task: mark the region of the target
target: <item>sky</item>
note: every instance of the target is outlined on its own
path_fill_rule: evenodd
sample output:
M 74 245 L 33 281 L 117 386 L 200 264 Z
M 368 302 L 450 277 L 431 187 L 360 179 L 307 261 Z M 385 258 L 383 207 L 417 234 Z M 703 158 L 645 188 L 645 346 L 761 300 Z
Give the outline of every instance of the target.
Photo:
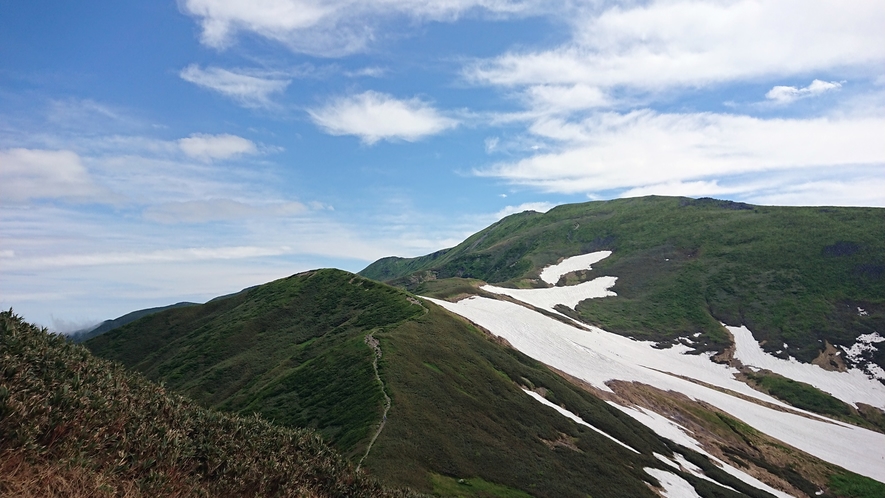
M 558 204 L 656 194 L 719 198 L 768 205 L 885 206 L 885 1 L 731 0 L 564 1 L 550 0 L 85 0 L 74 2 L 0 0 L 0 305 L 54 331 L 69 332 L 139 309 L 185 301 L 197 302 L 310 269 L 330 266 L 356 272 L 383 256 L 417 256 L 451 246 L 506 215 L 527 210 L 544 211 Z

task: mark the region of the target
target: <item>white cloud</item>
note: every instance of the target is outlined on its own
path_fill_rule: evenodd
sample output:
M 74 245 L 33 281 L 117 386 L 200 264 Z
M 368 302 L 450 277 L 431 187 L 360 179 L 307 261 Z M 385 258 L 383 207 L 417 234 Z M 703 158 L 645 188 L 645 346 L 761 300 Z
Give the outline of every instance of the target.
M 787 184 L 779 185 L 775 188 L 761 189 L 747 196 L 747 200 L 757 204 L 811 206 L 829 205 L 827 206 L 885 207 L 885 177 L 875 171 L 873 175 L 851 177 L 840 180 L 829 179 L 805 181 L 801 179 Z
M 376 27 L 386 19 L 404 17 L 418 21 L 452 21 L 467 13 L 502 15 L 527 13 L 544 2 L 527 0 L 449 0 L 445 1 L 417 0 L 261 0 L 254 1 L 234 0 L 180 0 L 180 6 L 185 13 L 199 19 L 202 29 L 201 41 L 206 45 L 220 49 L 232 44 L 238 31 L 251 32 L 286 45 L 293 51 L 329 56 L 339 56 L 364 50 L 368 44 L 379 38 Z
M 183 80 L 220 93 L 236 101 L 246 107 L 267 107 L 271 105 L 271 96 L 283 92 L 291 81 L 287 79 L 267 78 L 235 72 L 220 68 L 214 67 L 203 69 L 195 64 L 191 64 L 178 73 Z
M 381 78 L 387 73 L 387 69 L 380 67 L 372 66 L 374 67 L 367 67 L 354 71 L 345 71 L 344 74 L 349 77 L 362 77 Z
M 64 199 L 85 202 L 109 202 L 111 198 L 106 190 L 95 183 L 77 153 L 65 150 L 45 150 L 17 148 L 15 149 L 0 150 L 0 198 L 4 202 L 22 202 L 34 199 Z
M 766 98 L 780 104 L 787 104 L 799 99 L 816 96 L 823 93 L 839 89 L 843 85 L 839 82 L 828 82 L 816 79 L 811 84 L 803 88 L 798 88 L 794 86 L 776 86 L 766 93 Z
M 290 247 L 236 246 L 228 247 L 197 247 L 149 251 L 109 252 L 97 252 L 82 254 L 62 254 L 47 256 L 18 258 L 8 266 L 16 270 L 65 267 L 123 265 L 196 261 L 242 259 L 281 255 L 293 252 Z
M 747 190 L 746 186 L 734 187 L 722 187 L 716 179 L 711 181 L 690 181 L 686 182 L 678 181 L 673 181 L 652 185 L 647 185 L 633 188 L 622 193 L 620 197 L 626 198 L 633 197 L 639 197 L 653 195 L 695 197 L 705 197 L 720 196 L 744 192 Z
M 457 121 L 442 115 L 428 104 L 418 99 L 399 100 L 389 95 L 368 91 L 361 94 L 339 98 L 320 108 L 309 111 L 310 116 L 316 124 L 332 135 L 358 135 L 366 144 L 372 144 L 380 140 L 396 140 L 415 141 L 457 126 Z
M 762 119 L 745 116 L 706 113 L 688 114 L 663 114 L 650 111 L 636 111 L 627 114 L 601 113 L 579 122 L 549 120 L 532 128 L 534 133 L 554 141 L 555 152 L 537 154 L 515 162 L 501 163 L 476 173 L 482 176 L 498 177 L 513 183 L 529 185 L 548 191 L 567 193 L 590 192 L 685 182 L 707 181 L 713 178 L 757 172 L 852 165 L 881 172 L 885 162 L 885 145 L 880 136 L 885 126 L 885 117 L 791 119 Z
M 466 68 L 466 76 L 473 81 L 486 84 L 510 86 L 537 85 L 584 85 L 601 88 L 629 88 L 642 91 L 654 91 L 675 87 L 696 87 L 723 82 L 805 73 L 836 68 L 882 65 L 885 56 L 885 2 L 844 2 L 833 0 L 774 0 L 763 2 L 748 0 L 703 2 L 696 0 L 658 0 L 610 6 L 600 11 L 589 9 L 584 16 L 574 15 L 572 41 L 551 50 L 508 53 L 493 59 L 479 62 Z
M 239 220 L 251 218 L 261 218 L 296 215 L 305 212 L 307 209 L 305 205 L 298 202 L 279 202 L 259 204 L 251 204 L 228 199 L 210 199 L 190 201 L 165 203 L 149 207 L 144 214 L 146 219 L 163 223 L 202 223 L 214 221 L 224 221 Z
M 597 108 L 611 105 L 611 100 L 601 88 L 580 84 L 572 85 L 535 85 L 528 88 L 525 93 L 531 108 L 545 112 L 558 112 Z
M 178 140 L 178 145 L 185 154 L 191 157 L 205 161 L 209 161 L 215 159 L 227 159 L 238 155 L 247 154 L 255 154 L 257 150 L 255 143 L 247 139 L 238 136 L 227 134 L 211 135 L 198 133 Z
M 556 205 L 548 202 L 533 202 L 529 203 L 524 203 L 517 206 L 507 206 L 495 213 L 493 217 L 497 220 L 513 214 L 520 213 L 527 211 L 533 211 L 541 213 L 545 213 L 554 207 Z

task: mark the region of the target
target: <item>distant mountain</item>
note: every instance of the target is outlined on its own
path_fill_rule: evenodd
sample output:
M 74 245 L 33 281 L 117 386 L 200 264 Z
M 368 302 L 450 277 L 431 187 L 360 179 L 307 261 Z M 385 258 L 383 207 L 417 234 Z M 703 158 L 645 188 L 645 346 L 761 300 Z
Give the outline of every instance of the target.
M 613 253 L 590 271 L 568 274 L 560 284 L 572 284 L 604 275 L 619 277 L 613 289 L 618 297 L 583 302 L 571 313 L 581 320 L 623 335 L 668 344 L 697 333 L 694 350 L 723 352 L 732 343 L 720 323 L 749 326 L 765 351 L 786 359 L 789 355 L 805 363 L 815 361 L 840 370 L 852 366 L 885 368 L 885 347 L 861 356 L 833 355 L 831 347 L 851 349 L 860 335 L 885 332 L 885 208 L 787 207 L 757 206 L 729 201 L 654 196 L 558 206 L 543 214 L 531 211 L 509 216 L 468 238 L 456 247 L 416 258 L 383 258 L 361 271 L 361 275 L 423 294 L 451 284 L 437 282 L 454 277 L 475 279 L 511 287 L 547 287 L 538 277 L 541 269 L 566 257 L 606 249 Z
M 185 302 L 180 302 L 172 305 L 161 307 L 157 307 L 134 311 L 112 320 L 106 320 L 100 324 L 93 328 L 89 328 L 68 334 L 68 338 L 75 343 L 80 343 L 132 322 L 138 319 L 164 310 L 197 305 L 197 303 Z

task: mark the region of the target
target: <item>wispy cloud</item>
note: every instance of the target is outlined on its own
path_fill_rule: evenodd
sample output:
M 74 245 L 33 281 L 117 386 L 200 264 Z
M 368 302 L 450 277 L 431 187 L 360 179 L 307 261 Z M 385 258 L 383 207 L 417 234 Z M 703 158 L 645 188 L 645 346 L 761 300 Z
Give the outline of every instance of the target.
M 245 107 L 268 107 L 272 105 L 271 96 L 282 93 L 290 83 L 290 79 L 260 77 L 216 67 L 211 67 L 204 69 L 195 64 L 191 64 L 182 70 L 179 74 L 182 79 L 200 86 L 217 92 L 234 100 Z
M 416 21 L 452 21 L 465 14 L 490 15 L 521 15 L 538 11 L 544 2 L 532 0 L 456 0 L 443 2 L 423 0 L 368 0 L 357 2 L 349 0 L 265 0 L 258 2 L 246 2 L 239 0 L 182 0 L 179 5 L 185 13 L 198 19 L 202 28 L 201 41 L 207 46 L 222 49 L 232 44 L 238 32 L 250 32 L 281 43 L 294 51 L 326 56 L 339 56 L 364 50 L 371 42 L 381 38 L 377 28 L 386 20 L 404 17 Z
M 41 150 L 17 148 L 15 149 L 0 150 L 0 198 L 5 202 L 17 203 L 35 199 L 62 199 L 78 202 L 108 202 L 113 200 L 108 190 L 95 183 L 78 154 L 67 150 Z
M 396 140 L 415 141 L 430 135 L 436 134 L 459 125 L 457 120 L 444 116 L 429 104 L 417 99 L 399 100 L 389 95 L 372 91 L 368 91 L 357 95 L 338 98 L 322 107 L 310 110 L 309 114 L 314 122 L 328 133 L 334 135 L 354 135 L 360 137 L 364 143 L 373 144 L 380 140 Z
M 563 85 L 582 85 L 604 89 L 626 88 L 641 91 L 657 91 L 673 87 L 690 88 L 731 81 L 865 65 L 885 62 L 885 4 L 878 2 L 857 2 L 848 4 L 831 0 L 786 0 L 763 2 L 748 0 L 703 3 L 692 0 L 656 1 L 610 6 L 602 10 L 588 9 L 584 16 L 576 15 L 572 25 L 572 40 L 551 50 L 513 52 L 468 66 L 464 74 L 473 82 L 500 86 Z M 798 19 L 794 14 L 801 11 L 803 15 Z
M 17 258 L 7 263 L 7 267 L 15 270 L 59 267 L 102 266 L 157 263 L 167 263 L 189 261 L 224 260 L 240 259 L 282 255 L 293 251 L 288 247 L 233 246 L 229 247 L 197 247 L 138 252 L 100 252 L 84 254 L 62 254 L 50 256 Z
M 779 104 L 788 104 L 800 99 L 817 96 L 824 93 L 840 89 L 843 83 L 837 82 L 828 82 L 815 79 L 812 83 L 805 87 L 801 88 L 794 86 L 774 86 L 770 91 L 766 93 L 765 97 Z
M 595 115 L 582 121 L 548 120 L 531 128 L 534 134 L 551 141 L 552 152 L 537 154 L 515 162 L 505 162 L 477 171 L 477 175 L 501 178 L 513 183 L 534 186 L 546 191 L 565 193 L 596 192 L 620 188 L 635 188 L 679 182 L 707 181 L 718 176 L 778 170 L 852 165 L 880 171 L 885 162 L 880 130 L 885 129 L 885 117 L 791 119 L 768 119 L 712 113 L 669 114 L 650 111 L 636 111 L 627 114 L 605 113 Z
M 226 159 L 240 155 L 257 153 L 257 148 L 254 142 L 236 135 L 224 134 L 215 135 L 201 134 L 197 133 L 178 140 L 178 145 L 185 154 L 191 157 L 206 161 L 217 159 Z

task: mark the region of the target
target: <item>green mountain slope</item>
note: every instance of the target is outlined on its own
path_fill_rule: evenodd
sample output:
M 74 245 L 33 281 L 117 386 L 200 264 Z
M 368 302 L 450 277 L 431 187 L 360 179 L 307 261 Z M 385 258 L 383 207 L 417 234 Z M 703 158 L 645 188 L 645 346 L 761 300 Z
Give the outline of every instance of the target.
M 89 328 L 72 333 L 67 337 L 74 342 L 80 343 L 103 334 L 109 331 L 132 322 L 145 316 L 174 308 L 192 306 L 198 303 L 184 302 L 180 302 L 169 306 L 151 308 L 134 311 L 126 314 L 115 319 L 107 320 L 92 328 Z
M 284 279 L 199 306 L 177 309 L 150 316 L 86 342 L 88 347 L 99 356 L 119 361 L 133 368 L 208 407 L 246 414 L 256 413 L 285 426 L 315 428 L 341 451 L 351 455 L 361 452 L 372 425 L 381 417 L 381 394 L 374 382 L 371 351 L 364 343 L 365 334 L 376 327 L 390 325 L 420 314 L 424 309 L 408 301 L 406 293 L 338 270 L 319 270 Z
M 409 493 L 385 490 L 324 444 L 313 431 L 278 427 L 256 417 L 243 418 L 207 410 L 115 364 L 94 357 L 86 349 L 24 322 L 10 311 L 0 313 L 0 496 L 293 496 L 342 497 L 413 496 Z
M 859 335 L 885 330 L 885 210 L 874 208 L 824 208 L 768 207 L 708 199 L 647 197 L 559 206 L 544 214 L 529 212 L 512 215 L 475 234 L 456 247 L 417 258 L 384 258 L 367 267 L 359 274 L 421 293 L 430 293 L 455 284 L 438 281 L 460 277 L 517 287 L 546 286 L 538 277 L 540 269 L 565 257 L 607 249 L 614 252 L 590 271 L 566 276 L 573 282 L 605 275 L 617 275 L 616 297 L 584 302 L 576 309 L 582 319 L 622 335 L 667 342 L 700 332 L 699 350 L 724 350 L 730 341 L 720 324 L 747 325 L 768 352 L 812 362 L 828 344 L 850 347 Z M 885 347 L 865 359 L 885 367 Z
M 256 411 L 282 425 L 315 427 L 337 447 L 384 483 L 449 496 L 653 496 L 646 483 L 657 483 L 641 469 L 647 467 L 666 468 L 652 453 L 669 455 L 676 450 L 704 462 L 707 458 L 666 441 L 622 413 L 533 360 L 497 342 L 462 319 L 400 290 L 339 270 L 320 270 L 292 276 L 196 307 L 168 310 L 115 330 L 86 343 L 98 355 L 115 359 L 207 405 L 245 414 Z M 592 430 L 576 424 L 528 396 L 522 388 L 535 389 L 640 452 L 636 454 Z M 731 491 L 688 474 L 679 473 L 709 496 L 739 496 Z M 768 496 L 720 472 L 716 480 L 752 496 Z M 377 379 L 373 365 L 376 351 L 380 352 Z M 392 400 L 385 419 L 385 395 Z

